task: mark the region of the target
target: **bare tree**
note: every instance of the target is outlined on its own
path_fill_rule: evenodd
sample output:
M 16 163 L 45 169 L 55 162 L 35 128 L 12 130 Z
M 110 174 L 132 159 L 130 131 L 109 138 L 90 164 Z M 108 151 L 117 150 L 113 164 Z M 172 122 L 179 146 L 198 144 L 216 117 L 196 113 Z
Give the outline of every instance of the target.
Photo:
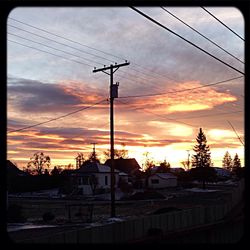
M 84 155 L 83 157 L 83 153 L 78 153 L 75 159 L 76 161 L 76 169 L 80 168 L 80 167 L 83 163 L 85 160 Z
M 124 148 L 120 149 L 114 149 L 114 158 L 116 159 L 120 158 L 127 159 L 128 157 L 128 150 L 125 149 L 126 146 L 125 143 L 123 143 L 120 145 Z M 111 158 L 110 149 L 107 149 L 107 150 L 103 152 L 105 160 L 107 160 Z
M 39 175 L 43 174 L 44 172 L 45 167 L 49 167 L 51 162 L 50 161 L 50 157 L 46 155 L 45 156 L 43 152 L 36 152 L 30 159 L 30 160 L 27 165 L 27 168 L 31 173 Z

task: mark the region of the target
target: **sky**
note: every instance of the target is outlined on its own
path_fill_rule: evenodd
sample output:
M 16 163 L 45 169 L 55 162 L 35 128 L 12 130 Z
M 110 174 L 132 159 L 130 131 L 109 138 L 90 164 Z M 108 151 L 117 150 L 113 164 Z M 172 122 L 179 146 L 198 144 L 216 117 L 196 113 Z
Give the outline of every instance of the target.
M 95 145 L 96 151 L 101 159 L 104 151 L 110 148 L 109 115 L 109 92 L 110 76 L 101 71 L 93 74 L 94 67 L 99 68 L 113 64 L 121 64 L 126 60 L 131 64 L 119 68 L 114 74 L 114 83 L 119 82 L 119 97 L 114 102 L 114 110 L 115 148 L 128 150 L 128 156 L 137 160 L 141 167 L 144 163 L 146 153 L 158 163 L 165 160 L 173 167 L 181 167 L 181 161 L 188 160 L 188 153 L 195 154 L 193 150 L 200 127 L 204 132 L 211 151 L 211 156 L 214 166 L 221 167 L 226 150 L 234 157 L 237 152 L 244 167 L 244 148 L 237 135 L 244 141 L 244 75 L 209 56 L 168 31 L 148 20 L 129 7 L 16 7 L 9 15 L 7 22 L 7 158 L 16 163 L 19 168 L 24 168 L 35 152 L 42 152 L 50 156 L 52 166 L 74 164 L 76 155 L 81 152 L 87 157 Z M 186 39 L 244 73 L 244 41 L 225 27 L 200 7 L 164 7 L 169 11 L 234 56 L 233 57 L 193 31 L 160 7 L 137 7 L 143 12 Z M 244 39 L 244 19 L 240 11 L 233 7 L 207 7 L 209 11 Z M 49 122 L 43 123 L 52 119 L 66 115 L 80 109 L 84 110 Z M 40 125 L 24 129 L 22 128 L 39 124 Z

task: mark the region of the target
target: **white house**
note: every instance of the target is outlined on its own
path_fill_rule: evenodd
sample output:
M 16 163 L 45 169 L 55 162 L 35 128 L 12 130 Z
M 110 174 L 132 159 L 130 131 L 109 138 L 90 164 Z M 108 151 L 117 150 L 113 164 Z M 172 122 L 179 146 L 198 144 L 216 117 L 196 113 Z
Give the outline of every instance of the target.
M 218 167 L 214 167 L 214 168 L 216 171 L 217 176 L 219 177 L 230 178 L 232 175 L 232 173 L 228 170 L 224 168 Z
M 92 162 L 90 163 L 82 166 L 71 174 L 71 176 L 75 184 L 82 194 L 89 195 L 93 194 L 94 190 L 99 191 L 97 190 L 109 191 L 111 186 L 111 171 L 110 167 L 96 162 Z M 115 186 L 116 188 L 119 180 L 119 171 L 115 169 Z
M 170 173 L 156 173 L 152 175 L 151 175 L 148 180 L 148 187 L 151 188 L 159 188 L 176 187 L 177 185 L 177 177 L 174 175 Z

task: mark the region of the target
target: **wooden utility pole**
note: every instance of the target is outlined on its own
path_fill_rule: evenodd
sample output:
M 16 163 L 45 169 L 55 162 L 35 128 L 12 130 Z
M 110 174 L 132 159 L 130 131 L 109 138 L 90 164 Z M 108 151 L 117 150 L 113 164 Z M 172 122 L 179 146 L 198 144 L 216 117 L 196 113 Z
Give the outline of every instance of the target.
M 113 84 L 113 74 L 121 67 L 129 65 L 130 63 L 126 61 L 125 63 L 112 65 L 106 67 L 105 64 L 103 68 L 99 68 L 99 69 L 94 68 L 93 73 L 95 73 L 101 71 L 106 74 L 110 75 L 110 142 L 111 162 L 111 217 L 115 217 L 116 216 L 115 209 L 115 184 L 114 163 L 114 110 L 113 108 L 114 98 L 118 98 L 118 89 L 119 83 Z M 110 73 L 107 73 L 106 70 L 110 70 Z

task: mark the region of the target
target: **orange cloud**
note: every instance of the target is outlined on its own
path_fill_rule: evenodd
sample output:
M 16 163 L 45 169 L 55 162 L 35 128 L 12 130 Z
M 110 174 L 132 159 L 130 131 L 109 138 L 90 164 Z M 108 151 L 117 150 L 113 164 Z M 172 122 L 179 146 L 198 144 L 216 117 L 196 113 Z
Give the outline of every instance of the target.
M 141 100 L 137 100 L 135 103 L 138 108 L 147 108 L 150 104 L 151 110 L 158 111 L 162 114 L 178 112 L 186 112 L 193 111 L 206 110 L 213 109 L 213 107 L 224 104 L 224 103 L 233 102 L 237 100 L 237 98 L 229 93 L 222 93 L 211 87 L 198 88 L 200 87 L 205 86 L 196 80 L 192 82 L 188 82 L 179 84 L 175 88 L 170 91 L 166 95 L 150 97 L 146 99 Z M 189 91 L 182 91 L 186 89 Z M 197 88 L 196 90 L 192 88 Z

